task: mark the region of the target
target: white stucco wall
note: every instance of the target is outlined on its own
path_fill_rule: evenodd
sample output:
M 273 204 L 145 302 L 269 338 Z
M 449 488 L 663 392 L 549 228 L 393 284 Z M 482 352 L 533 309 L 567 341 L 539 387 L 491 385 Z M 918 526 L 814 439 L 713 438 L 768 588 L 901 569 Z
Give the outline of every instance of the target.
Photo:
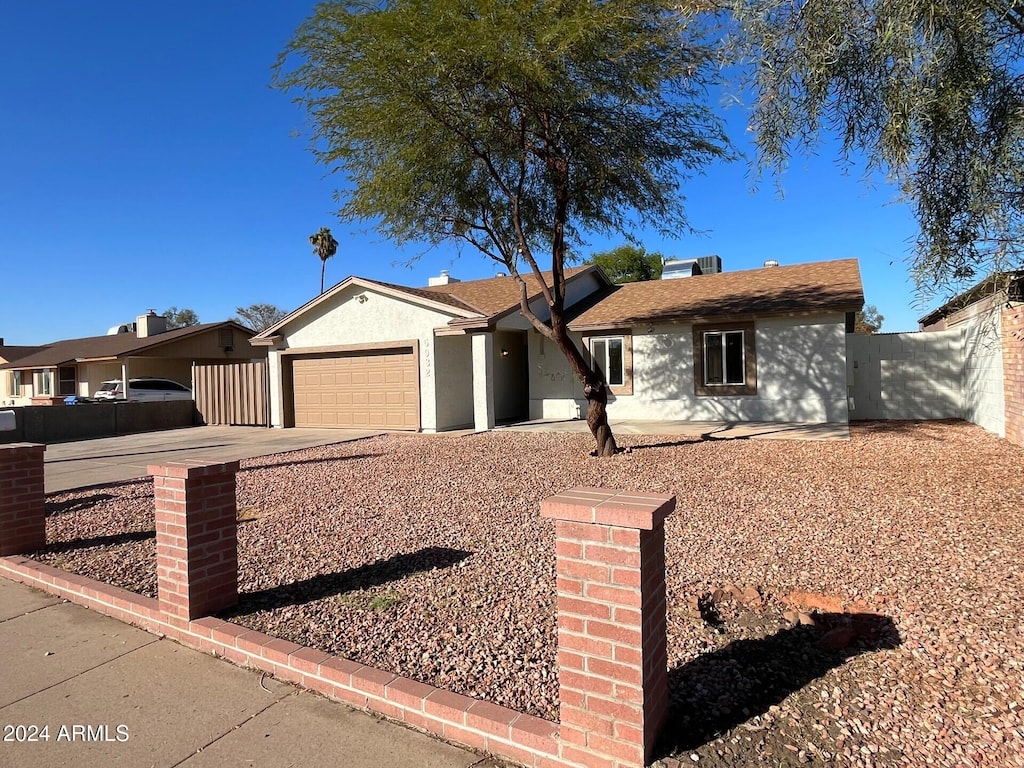
M 284 398 L 280 352 L 285 349 L 295 351 L 306 348 L 331 347 L 365 344 L 379 344 L 415 340 L 419 342 L 420 421 L 422 431 L 435 431 L 437 427 L 436 393 L 437 363 L 435 358 L 434 329 L 445 325 L 453 316 L 358 285 L 352 285 L 297 317 L 281 329 L 282 341 L 270 352 L 271 398 L 271 424 L 278 427 L 283 425 Z M 357 296 L 365 296 L 365 302 L 358 301 Z
M 611 418 L 635 419 L 846 422 L 845 316 L 837 314 L 812 317 L 759 319 L 755 324 L 758 385 L 756 395 L 728 397 L 697 397 L 694 388 L 692 325 L 682 323 L 633 328 L 633 395 L 612 396 L 607 410 Z M 539 334 L 530 334 L 531 418 L 577 418 L 587 406 L 578 384 L 563 356 L 551 341 L 540 341 Z
M 459 336 L 441 336 L 434 339 L 436 371 L 436 379 L 435 390 L 437 394 L 435 429 L 441 430 L 471 427 L 474 423 L 472 337 L 468 335 Z

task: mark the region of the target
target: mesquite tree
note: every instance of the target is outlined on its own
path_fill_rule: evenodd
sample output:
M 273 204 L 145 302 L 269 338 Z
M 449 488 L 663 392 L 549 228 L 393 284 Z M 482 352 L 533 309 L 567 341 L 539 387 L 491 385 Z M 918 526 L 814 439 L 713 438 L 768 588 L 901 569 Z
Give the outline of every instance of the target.
M 565 266 L 570 247 L 582 245 L 584 233 L 626 233 L 641 223 L 675 234 L 688 228 L 678 188 L 680 179 L 730 152 L 717 118 L 703 102 L 712 59 L 709 39 L 685 4 L 630 0 L 538 2 L 523 0 L 396 0 L 392 2 L 329 2 L 320 4 L 297 31 L 276 65 L 275 84 L 295 93 L 313 122 L 313 150 L 322 164 L 345 173 L 350 183 L 338 191 L 342 221 L 368 220 L 393 241 L 462 241 L 501 264 L 520 285 L 521 311 L 537 331 L 558 345 L 581 384 L 588 402 L 587 419 L 601 456 L 617 450 L 606 416 L 607 387 L 570 337 L 565 316 Z M 523 272 L 539 279 L 546 310 L 540 318 L 530 308 Z
M 911 266 L 922 300 L 931 300 L 937 293 L 953 294 L 990 272 L 1024 267 L 1024 6 L 1017 0 L 804 0 L 732 0 L 735 24 L 729 55 L 746 63 L 747 82 L 754 96 L 751 124 L 764 168 L 780 172 L 794 149 L 816 151 L 819 129 L 831 130 L 840 138 L 844 155 L 866 157 L 869 169 L 882 170 L 898 186 L 917 217 L 919 232 Z

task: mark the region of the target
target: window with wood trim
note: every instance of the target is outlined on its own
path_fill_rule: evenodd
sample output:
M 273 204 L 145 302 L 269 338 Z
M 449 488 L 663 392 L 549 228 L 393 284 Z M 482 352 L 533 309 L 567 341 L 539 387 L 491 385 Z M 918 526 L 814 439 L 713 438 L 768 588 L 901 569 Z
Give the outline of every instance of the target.
M 695 394 L 699 396 L 724 396 L 753 395 L 757 393 L 755 331 L 753 323 L 732 323 L 719 325 L 695 326 L 693 330 L 694 340 L 694 374 Z
M 614 335 L 586 336 L 583 340 L 590 360 L 613 395 L 632 395 L 632 340 L 629 334 Z

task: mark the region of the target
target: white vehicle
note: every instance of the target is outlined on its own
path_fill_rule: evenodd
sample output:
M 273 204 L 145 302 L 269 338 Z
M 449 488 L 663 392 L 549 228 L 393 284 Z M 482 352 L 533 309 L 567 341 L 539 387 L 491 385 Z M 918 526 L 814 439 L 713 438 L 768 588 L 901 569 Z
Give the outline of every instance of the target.
M 191 390 L 181 384 L 171 380 L 158 378 L 131 378 L 129 382 L 129 393 L 128 400 L 135 401 L 192 400 L 193 396 Z M 121 400 L 125 399 L 122 380 L 111 380 L 103 383 L 93 395 L 96 400 Z

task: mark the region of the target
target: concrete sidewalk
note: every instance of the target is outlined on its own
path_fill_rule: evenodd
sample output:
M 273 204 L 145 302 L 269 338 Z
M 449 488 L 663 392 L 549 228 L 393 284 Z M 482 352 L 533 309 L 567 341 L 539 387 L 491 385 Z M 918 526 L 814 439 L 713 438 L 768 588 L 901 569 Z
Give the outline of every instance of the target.
M 380 434 L 381 430 L 319 429 L 269 429 L 260 427 L 202 426 L 48 445 L 44 455 L 45 467 L 45 492 L 50 493 L 82 487 L 124 481 L 147 476 L 147 465 L 188 459 L 205 458 L 216 461 L 227 461 L 297 450 L 322 445 L 340 443 Z
M 0 679 L 0 766 L 104 768 L 115 765 L 165 768 L 323 766 L 353 768 L 495 768 L 503 764 L 352 709 L 252 671 L 246 670 L 0 577 L 0 645 L 4 658 Z

